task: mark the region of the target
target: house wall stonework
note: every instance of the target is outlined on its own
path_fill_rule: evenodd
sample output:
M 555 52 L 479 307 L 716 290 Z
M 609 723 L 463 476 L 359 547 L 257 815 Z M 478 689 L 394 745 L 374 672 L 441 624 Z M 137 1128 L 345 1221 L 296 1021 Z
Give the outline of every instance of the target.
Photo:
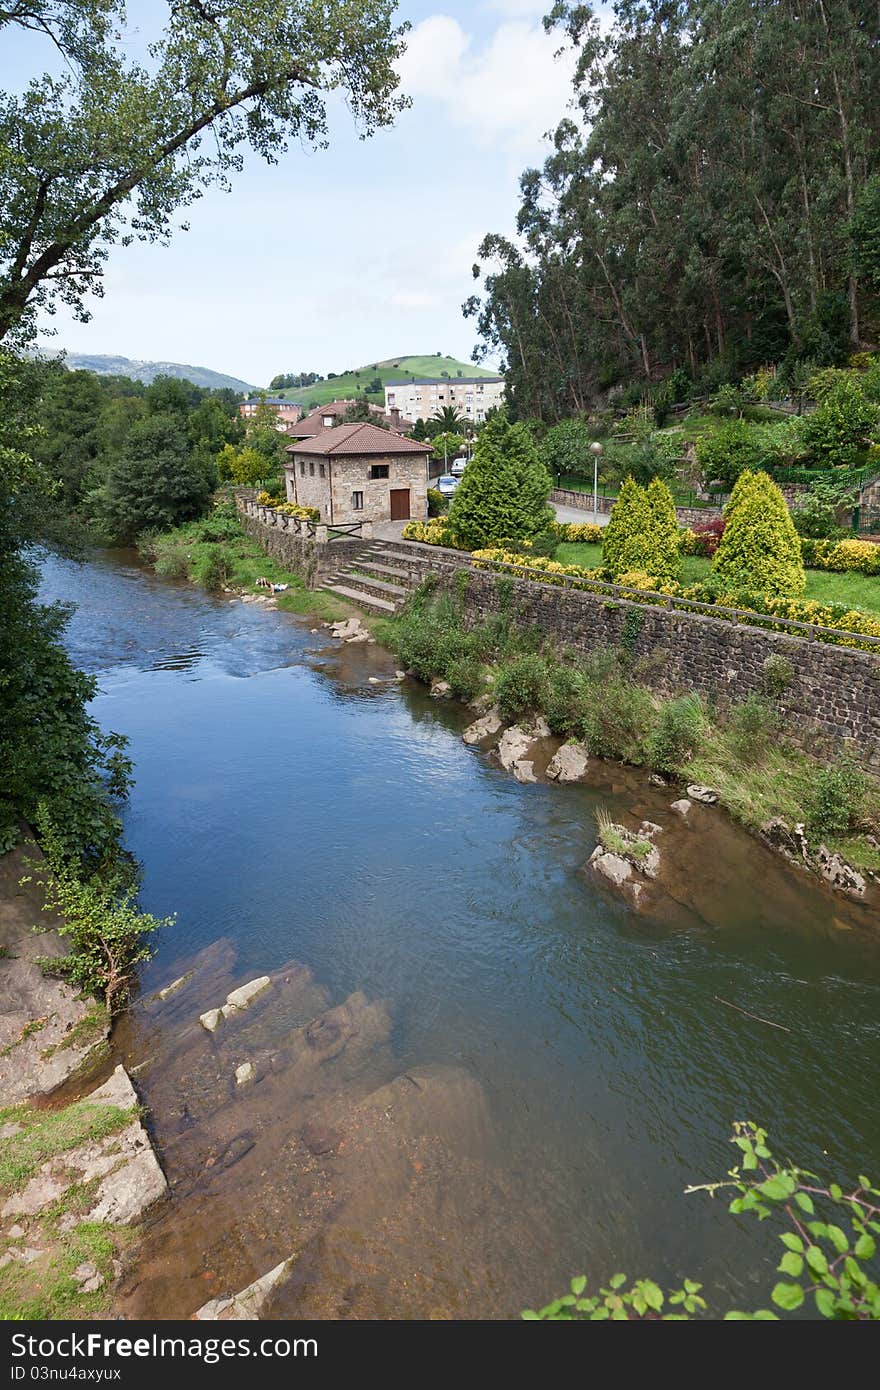
M 313 454 L 293 455 L 285 465 L 287 498 L 301 505 L 319 508 L 323 522 L 331 519 L 330 503 L 332 499 L 332 521 L 338 524 L 362 520 L 381 521 L 391 519 L 391 490 L 408 489 L 410 494 L 410 518 L 423 519 L 427 514 L 427 455 L 419 453 L 381 455 L 338 455 L 321 458 Z M 375 466 L 388 466 L 388 479 L 370 479 L 370 470 Z M 363 493 L 363 509 L 356 510 L 353 505 L 354 492 Z M 326 476 L 320 476 L 323 465 Z

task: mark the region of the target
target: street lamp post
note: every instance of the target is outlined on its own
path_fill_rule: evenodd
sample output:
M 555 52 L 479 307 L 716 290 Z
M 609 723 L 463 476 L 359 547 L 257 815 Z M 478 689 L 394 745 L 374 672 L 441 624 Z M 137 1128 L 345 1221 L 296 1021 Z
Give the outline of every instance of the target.
M 603 452 L 603 446 L 601 442 L 595 441 L 590 446 L 590 451 L 594 459 L 594 524 L 598 526 L 598 466 L 599 460 Z

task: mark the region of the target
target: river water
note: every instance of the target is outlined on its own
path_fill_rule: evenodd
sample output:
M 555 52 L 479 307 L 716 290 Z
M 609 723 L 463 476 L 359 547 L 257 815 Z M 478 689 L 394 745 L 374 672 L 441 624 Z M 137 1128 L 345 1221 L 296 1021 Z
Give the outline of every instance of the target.
M 83 565 L 48 558 L 43 593 L 78 605 L 66 639 L 75 662 L 100 676 L 95 718 L 129 737 L 138 779 L 124 817 L 127 843 L 144 865 L 143 907 L 176 917 L 143 975 L 140 1003 L 116 1030 L 117 1051 L 135 1073 L 171 1185 L 172 1201 L 156 1218 L 120 1298 L 121 1313 L 183 1316 L 295 1254 L 294 1275 L 275 1300 L 273 1314 L 339 1317 L 508 1317 L 559 1292 L 573 1272 L 603 1280 L 618 1269 L 672 1283 L 687 1275 L 703 1281 L 713 1310 L 766 1305 L 777 1248 L 771 1231 L 684 1187 L 724 1175 L 731 1161 L 730 1122 L 749 1117 L 769 1128 L 774 1149 L 835 1178 L 876 1171 L 880 1136 L 880 923 L 820 892 L 715 811 L 702 811 L 691 828 L 669 826 L 671 796 L 624 769 L 606 768 L 597 787 L 522 786 L 459 738 L 467 715 L 392 677 L 394 661 L 376 645 L 333 648 L 303 620 L 218 598 L 152 576 L 123 551 Z M 681 889 L 661 920 L 642 918 L 598 889 L 581 871 L 595 843 L 597 805 L 659 819 L 678 846 Z M 208 1036 L 194 1020 L 237 984 L 270 973 L 274 987 L 247 1024 Z M 195 965 L 193 979 L 164 1005 L 153 992 Z M 259 1080 L 237 1087 L 233 1069 L 252 1058 Z M 342 1004 L 320 1027 L 309 1020 Z

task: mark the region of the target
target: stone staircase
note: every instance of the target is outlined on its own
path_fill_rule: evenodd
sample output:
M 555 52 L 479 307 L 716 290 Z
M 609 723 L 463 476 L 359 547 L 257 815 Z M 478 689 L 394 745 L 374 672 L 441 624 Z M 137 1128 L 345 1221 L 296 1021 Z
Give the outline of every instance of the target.
M 398 612 L 410 595 L 427 574 L 447 568 L 451 563 L 447 559 L 426 552 L 425 546 L 409 542 L 374 541 L 367 544 L 347 565 L 323 580 L 322 589 L 376 614 L 391 616 Z

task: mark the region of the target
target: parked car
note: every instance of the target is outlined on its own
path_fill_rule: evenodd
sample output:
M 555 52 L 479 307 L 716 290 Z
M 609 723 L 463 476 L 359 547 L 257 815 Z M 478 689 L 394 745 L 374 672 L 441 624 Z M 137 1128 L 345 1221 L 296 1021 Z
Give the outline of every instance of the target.
M 452 474 L 444 474 L 439 477 L 436 482 L 436 488 L 443 496 L 450 497 L 454 494 L 459 484 L 460 479 Z
M 458 458 L 453 461 L 450 470 L 451 475 L 459 478 L 463 475 L 468 460 L 464 458 Z

